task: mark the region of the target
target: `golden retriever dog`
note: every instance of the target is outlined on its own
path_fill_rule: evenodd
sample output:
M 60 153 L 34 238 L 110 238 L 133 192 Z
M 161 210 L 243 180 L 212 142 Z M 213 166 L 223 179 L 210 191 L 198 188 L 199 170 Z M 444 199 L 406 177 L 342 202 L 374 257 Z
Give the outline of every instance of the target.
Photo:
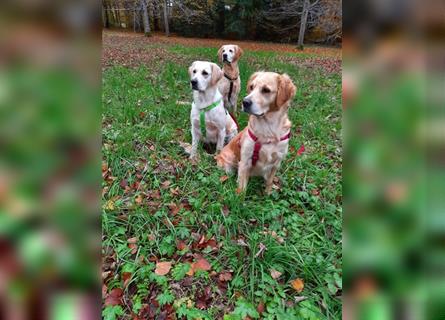
M 190 158 L 196 158 L 199 141 L 210 143 L 216 143 L 216 148 L 217 152 L 223 148 L 225 141 L 230 141 L 237 133 L 237 125 L 225 109 L 223 105 L 223 98 L 218 89 L 218 83 L 224 75 L 219 66 L 214 63 L 203 61 L 196 61 L 189 67 L 190 81 L 193 92 L 193 100 L 190 117 L 191 121 L 192 144 Z
M 219 89 L 224 98 L 224 106 L 228 111 L 230 107 L 235 113 L 237 108 L 237 102 L 240 90 L 241 83 L 239 74 L 238 61 L 243 54 L 243 50 L 237 45 L 224 45 L 219 49 L 218 54 L 219 60 L 223 63 L 223 67 L 224 77 L 219 81 L 218 86 Z
M 247 87 L 248 94 L 243 100 L 242 107 L 244 112 L 250 113 L 247 127 L 231 140 L 215 158 L 218 166 L 230 173 L 234 168 L 238 168 L 238 192 L 244 192 L 250 176 L 261 176 L 265 179 L 266 185 L 265 192 L 270 195 L 275 175 L 288 151 L 291 123 L 288 117 L 288 108 L 296 92 L 296 88 L 289 76 L 285 74 L 279 74 L 271 72 L 256 72 L 250 77 Z

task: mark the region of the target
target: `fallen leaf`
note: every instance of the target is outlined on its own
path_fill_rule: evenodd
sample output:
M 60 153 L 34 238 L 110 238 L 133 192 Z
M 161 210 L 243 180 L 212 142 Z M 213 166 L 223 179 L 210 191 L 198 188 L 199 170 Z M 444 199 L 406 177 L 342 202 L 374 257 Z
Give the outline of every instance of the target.
M 132 249 L 131 250 L 131 254 L 136 254 L 137 252 L 137 248 L 138 248 L 137 244 L 131 243 L 129 243 L 128 246 L 128 248 Z
M 262 243 L 260 243 L 259 246 L 259 251 L 256 253 L 255 258 L 259 256 L 266 250 L 267 250 L 267 247 Z
M 219 280 L 225 282 L 223 281 L 228 281 L 232 280 L 232 274 L 229 272 L 224 272 L 226 273 L 221 273 L 219 276 Z
M 297 151 L 297 155 L 299 156 L 305 151 L 305 147 L 304 144 L 302 144 Z
M 175 187 L 177 188 L 171 188 L 170 191 L 171 194 L 174 195 L 178 196 L 180 193 L 179 187 Z
M 176 246 L 179 251 L 182 251 L 186 249 L 187 248 L 188 248 L 187 244 L 183 241 L 182 240 L 178 241 Z
M 127 179 L 122 179 L 124 180 L 121 180 L 119 184 L 121 188 L 125 189 L 128 185 L 128 183 Z
M 128 284 L 128 283 L 131 279 L 132 273 L 130 272 L 123 272 L 122 274 L 122 278 L 124 282 L 124 286 L 125 288 Z
M 258 313 L 262 314 L 264 312 L 265 308 L 265 306 L 263 302 L 262 301 L 258 304 L 257 309 Z
M 279 278 L 282 274 L 282 273 L 274 269 L 272 269 L 271 268 L 270 273 L 273 279 L 275 279 Z
M 174 203 L 170 203 L 169 205 L 168 203 L 169 210 L 170 208 L 170 213 L 174 216 L 178 214 L 180 210 L 180 208 Z
M 113 200 L 109 199 L 111 200 L 108 200 L 105 204 L 103 208 L 106 210 L 113 210 L 115 209 L 115 205 Z
M 228 180 L 229 177 L 226 175 L 222 175 L 224 176 L 221 176 L 219 180 L 220 180 L 221 183 L 226 182 L 224 181 Z
M 169 188 L 170 184 L 171 186 L 171 181 L 167 180 L 161 183 L 161 187 L 162 189 L 166 189 Z
M 291 284 L 292 288 L 298 292 L 299 294 L 304 288 L 304 283 L 302 279 L 298 278 L 293 280 L 292 279 Z
M 199 270 L 204 271 L 209 271 L 211 268 L 211 266 L 208 261 L 204 258 L 200 258 L 195 261 L 196 262 L 191 263 L 189 271 L 188 270 L 187 275 L 192 276 L 193 276 L 195 272 Z
M 195 271 L 201 270 L 204 271 L 209 271 L 211 269 L 211 265 L 209 263 L 205 258 L 200 258 L 202 259 L 199 259 L 195 262 L 193 267 Z
M 172 266 L 172 263 L 170 262 L 158 262 L 156 265 L 155 274 L 160 275 L 164 275 L 168 274 Z
M 105 300 L 105 305 L 107 306 L 111 305 L 112 306 L 116 305 L 120 305 L 122 301 L 123 290 L 120 288 L 113 288 L 110 293 Z
M 129 243 L 133 243 L 133 244 L 137 243 L 137 237 L 134 237 L 127 239 L 128 244 Z

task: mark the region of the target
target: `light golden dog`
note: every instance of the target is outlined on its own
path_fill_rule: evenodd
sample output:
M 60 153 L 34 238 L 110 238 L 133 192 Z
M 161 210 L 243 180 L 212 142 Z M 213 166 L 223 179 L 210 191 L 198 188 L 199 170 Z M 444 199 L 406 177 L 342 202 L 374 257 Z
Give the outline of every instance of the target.
M 218 166 L 229 172 L 238 167 L 238 192 L 244 192 L 250 176 L 262 176 L 266 182 L 265 192 L 268 194 L 272 191 L 273 179 L 282 161 L 288 152 L 291 124 L 288 118 L 288 108 L 296 92 L 296 88 L 289 76 L 285 74 L 279 74 L 271 72 L 256 72 L 250 77 L 247 87 L 248 94 L 243 100 L 243 111 L 250 114 L 248 126 L 242 131 L 225 146 L 219 155 L 215 156 Z
M 223 105 L 223 99 L 217 87 L 218 82 L 223 77 L 223 73 L 219 66 L 214 63 L 203 61 L 195 61 L 189 68 L 190 82 L 193 92 L 193 101 L 190 115 L 191 123 L 192 144 L 190 158 L 196 158 L 199 141 L 210 143 L 216 143 L 216 148 L 218 152 L 223 148 L 225 141 L 230 141 L 237 133 L 237 125 L 225 109 Z
M 244 51 L 237 45 L 224 45 L 219 49 L 218 54 L 219 60 L 223 63 L 223 67 L 224 77 L 219 81 L 218 86 L 219 90 L 224 98 L 224 106 L 228 111 L 230 107 L 230 109 L 236 112 L 237 106 L 237 102 L 240 90 L 241 85 L 239 71 L 238 62 Z

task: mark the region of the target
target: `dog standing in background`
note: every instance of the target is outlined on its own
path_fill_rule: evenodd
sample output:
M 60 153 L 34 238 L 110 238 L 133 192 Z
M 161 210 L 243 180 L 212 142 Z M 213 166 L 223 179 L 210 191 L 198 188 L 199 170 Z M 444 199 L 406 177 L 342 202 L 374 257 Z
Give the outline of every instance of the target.
M 218 86 L 219 90 L 224 98 L 224 106 L 227 110 L 231 110 L 236 113 L 237 107 L 237 102 L 240 90 L 240 84 L 241 86 L 238 62 L 244 51 L 237 45 L 224 45 L 219 49 L 218 54 L 219 59 L 223 64 L 223 70 L 224 74 L 223 78 L 219 81 Z

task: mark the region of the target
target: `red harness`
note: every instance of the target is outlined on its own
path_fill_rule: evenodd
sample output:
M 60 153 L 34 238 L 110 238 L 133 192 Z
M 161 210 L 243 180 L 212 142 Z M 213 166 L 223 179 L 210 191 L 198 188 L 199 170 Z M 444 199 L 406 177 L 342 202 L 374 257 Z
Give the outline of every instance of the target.
M 255 165 L 259 158 L 259 153 L 262 146 L 262 143 L 258 141 L 258 137 L 248 128 L 248 133 L 250 137 L 255 143 L 253 152 L 252 157 L 252 166 L 256 166 Z M 280 138 L 280 141 L 284 141 L 285 140 L 290 139 L 291 134 L 290 131 L 286 135 Z

